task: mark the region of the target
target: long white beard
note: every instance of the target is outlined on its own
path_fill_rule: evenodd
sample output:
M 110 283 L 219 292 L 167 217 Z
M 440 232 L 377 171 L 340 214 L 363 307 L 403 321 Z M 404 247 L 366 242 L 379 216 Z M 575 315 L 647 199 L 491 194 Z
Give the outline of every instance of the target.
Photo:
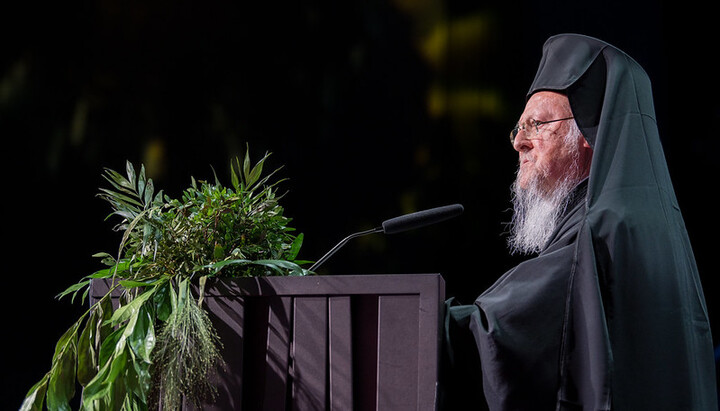
M 519 184 L 520 170 L 512 188 L 512 200 L 514 213 L 509 224 L 509 233 L 508 244 L 511 254 L 529 254 L 541 252 L 547 244 L 561 219 L 569 203 L 572 199 L 570 195 L 579 182 L 583 179 L 578 159 L 574 152 L 575 144 L 571 140 L 576 137 L 580 130 L 572 130 L 565 138 L 567 149 L 573 151 L 574 160 L 572 165 L 563 178 L 549 191 L 543 187 L 546 177 L 545 172 L 534 173 L 526 188 L 522 189 Z

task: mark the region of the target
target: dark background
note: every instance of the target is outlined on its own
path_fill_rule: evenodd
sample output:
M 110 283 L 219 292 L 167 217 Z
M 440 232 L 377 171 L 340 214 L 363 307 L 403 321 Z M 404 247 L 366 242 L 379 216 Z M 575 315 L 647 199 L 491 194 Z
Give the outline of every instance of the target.
M 696 254 L 717 343 L 718 301 L 713 262 L 716 204 L 712 197 L 718 150 L 717 66 L 710 62 L 717 40 L 710 11 L 685 10 L 680 3 L 610 1 L 581 4 L 573 1 L 483 2 L 460 0 L 367 0 L 270 2 L 103 0 L 3 6 L 0 16 L 0 136 L 3 141 L 4 290 L 3 303 L 3 402 L 16 409 L 27 391 L 48 370 L 55 342 L 85 308 L 53 296 L 101 266 L 91 255 L 100 251 L 115 252 L 119 241 L 107 204 L 96 196 L 105 166 L 123 172 L 126 160 L 146 166 L 150 178 L 171 197 L 177 197 L 193 178 L 212 178 L 212 168 L 229 184 L 228 163 L 249 145 L 253 159 L 272 151 L 268 168 L 282 167 L 285 211 L 306 239 L 301 258 L 316 260 L 346 235 L 378 225 L 384 218 L 456 202 L 466 206 L 463 216 L 439 225 L 392 236 L 374 235 L 353 240 L 322 267 L 325 274 L 440 272 L 445 277 L 448 295 L 470 301 L 518 260 L 507 256 L 503 223 L 509 221 L 509 191 L 517 159 L 506 137 L 521 111 L 547 36 L 566 31 L 596 36 L 626 51 L 645 68 L 653 82 L 658 121 L 671 173 Z

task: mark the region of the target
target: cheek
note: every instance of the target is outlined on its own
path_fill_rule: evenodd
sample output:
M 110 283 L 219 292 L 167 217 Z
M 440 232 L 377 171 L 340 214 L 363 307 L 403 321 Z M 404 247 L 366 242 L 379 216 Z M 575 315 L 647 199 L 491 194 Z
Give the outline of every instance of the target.
M 564 155 L 560 146 L 556 144 L 548 144 L 540 147 L 536 152 L 536 167 L 544 171 L 548 174 L 555 174 L 558 170 L 562 171 L 564 160 L 563 162 Z
M 554 174 L 557 168 L 557 162 L 552 159 L 551 157 L 543 155 L 538 156 L 535 167 L 539 170 L 543 170 L 544 174 Z
M 561 153 L 557 153 L 553 156 L 549 155 L 544 157 L 538 161 L 538 167 L 542 169 L 545 176 L 549 183 L 553 184 L 565 178 L 568 174 L 573 172 L 574 168 L 573 158 L 568 155 L 564 155 Z
M 533 179 L 536 179 L 538 183 L 545 187 L 553 187 L 558 180 L 561 179 L 566 170 L 562 159 L 552 150 L 538 150 L 535 154 L 534 161 L 524 164 L 525 168 L 520 170 L 523 172 L 520 180 L 521 186 L 527 183 Z

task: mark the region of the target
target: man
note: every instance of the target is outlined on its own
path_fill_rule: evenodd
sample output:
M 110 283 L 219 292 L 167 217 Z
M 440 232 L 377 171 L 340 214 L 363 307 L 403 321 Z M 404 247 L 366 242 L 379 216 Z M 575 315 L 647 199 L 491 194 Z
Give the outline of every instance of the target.
M 510 137 L 520 160 L 513 200 L 515 207 L 509 244 L 513 252 L 538 254 L 505 273 L 471 305 L 457 305 L 452 299 L 447 302 L 444 357 L 439 403 L 444 408 L 461 409 L 458 405 L 472 403 L 471 409 L 510 410 L 717 410 L 713 352 L 706 307 L 694 259 L 668 173 L 656 125 L 650 82 L 641 67 L 623 52 L 599 40 L 579 35 L 558 35 L 547 40 L 538 72 L 529 92 L 526 107 Z

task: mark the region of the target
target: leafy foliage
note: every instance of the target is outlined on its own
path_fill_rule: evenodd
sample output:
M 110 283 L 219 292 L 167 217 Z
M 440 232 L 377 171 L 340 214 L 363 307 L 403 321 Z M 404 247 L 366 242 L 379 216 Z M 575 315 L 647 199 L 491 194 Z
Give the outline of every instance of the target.
M 103 175 L 111 187 L 101 189 L 99 196 L 109 202 L 113 211 L 108 217 L 119 216 L 122 220 L 115 228 L 123 233 L 116 256 L 109 253 L 95 254 L 107 267 L 84 278 L 64 291 L 57 297 L 72 296 L 73 301 L 82 290 L 82 301 L 88 296 L 90 281 L 94 279 L 112 279 L 114 285 L 77 320 L 57 342 L 50 371 L 30 389 L 21 410 L 40 410 L 45 402 L 49 410 L 66 410 L 75 394 L 76 382 L 82 389 L 82 408 L 89 410 L 124 409 L 145 409 L 158 403 L 167 409 L 178 409 L 183 399 L 197 404 L 215 393 L 208 378 L 221 363 L 219 338 L 201 305 L 204 285 L 208 277 L 226 278 L 273 275 L 307 275 L 308 271 L 300 266 L 307 262 L 296 259 L 303 242 L 303 234 L 294 235 L 276 192 L 278 182 L 268 184 L 275 172 L 263 177 L 263 166 L 269 154 L 252 166 L 247 152 L 242 163 L 236 158 L 231 164 L 231 187 L 224 187 L 215 175 L 213 183 L 191 179 L 191 184 L 177 200 L 156 191 L 152 180 L 146 177 L 144 166 L 138 172 L 128 161 L 124 175 L 109 169 Z M 193 296 L 191 282 L 199 287 L 198 297 Z M 117 308 L 113 310 L 112 295 L 119 295 Z

